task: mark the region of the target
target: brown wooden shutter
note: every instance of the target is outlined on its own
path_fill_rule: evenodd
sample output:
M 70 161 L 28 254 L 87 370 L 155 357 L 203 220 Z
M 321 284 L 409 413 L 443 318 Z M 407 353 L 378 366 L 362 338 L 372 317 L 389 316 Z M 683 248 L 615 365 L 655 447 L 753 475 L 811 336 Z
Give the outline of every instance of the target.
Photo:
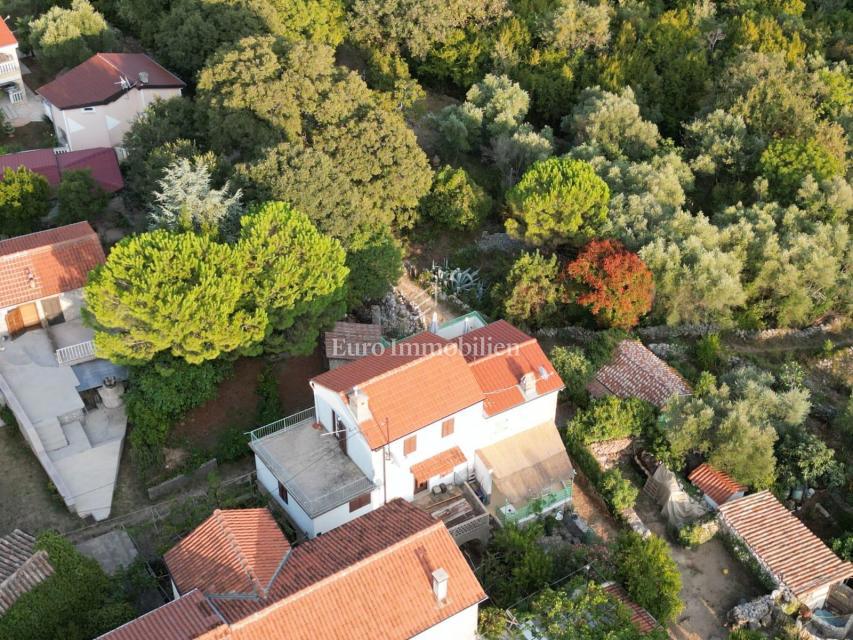
M 5 320 L 9 334 L 13 337 L 24 329 L 24 326 L 22 314 L 19 308 L 8 312 L 5 317 Z
M 454 418 L 450 418 L 442 421 L 442 437 L 446 437 L 454 433 Z
M 370 503 L 370 492 L 358 496 L 349 502 L 349 512 L 351 513 L 357 510 L 366 506 Z
M 409 455 L 415 452 L 417 448 L 417 436 L 412 436 L 405 439 L 404 442 L 404 455 Z

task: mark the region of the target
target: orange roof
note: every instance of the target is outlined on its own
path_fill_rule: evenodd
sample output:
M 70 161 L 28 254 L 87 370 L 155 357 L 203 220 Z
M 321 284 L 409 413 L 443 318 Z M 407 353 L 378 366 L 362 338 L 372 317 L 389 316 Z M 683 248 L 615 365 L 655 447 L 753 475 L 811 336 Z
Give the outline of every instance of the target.
M 646 634 L 658 627 L 658 623 L 650 613 L 631 599 L 626 591 L 618 583 L 610 582 L 602 585 L 603 590 L 617 600 L 623 603 L 629 610 L 631 614 L 631 620 L 634 625 L 641 633 Z
M 452 472 L 454 468 L 466 462 L 466 458 L 459 447 L 453 447 L 411 466 L 411 471 L 414 476 L 416 482 L 424 482 L 436 476 L 444 476 Z
M 164 559 L 179 592 L 184 593 L 199 588 L 206 594 L 248 594 L 261 595 L 265 593 L 291 546 L 266 508 L 232 510 L 215 510 L 211 516 L 165 554 Z
M 294 548 L 276 575 L 267 595 L 219 596 L 208 594 L 206 603 L 222 616 L 223 624 L 212 631 L 186 637 L 210 640 L 314 640 L 318 639 L 357 640 L 376 638 L 399 640 L 410 638 L 484 600 L 486 595 L 444 524 L 404 500 L 396 499 L 382 507 Z M 170 614 L 166 605 L 156 611 L 167 611 L 155 619 L 156 625 L 144 626 L 144 634 L 108 636 L 110 640 L 171 640 L 172 617 L 182 613 Z M 432 571 L 443 568 L 449 576 L 447 600 L 437 602 L 432 587 Z M 130 629 L 145 620 L 144 616 L 124 626 Z M 268 553 L 271 562 L 279 553 L 274 550 Z M 258 546 L 266 554 L 266 546 Z M 173 605 L 189 598 L 189 594 Z
M 718 505 L 722 505 L 727 501 L 736 493 L 746 491 L 747 487 L 738 483 L 727 474 L 707 463 L 703 463 L 692 471 L 688 477 L 691 482 Z
M 435 335 L 426 332 L 394 344 L 379 355 L 365 357 L 315 377 L 312 382 L 340 393 L 346 403 L 346 393 L 355 387 L 366 395 L 371 416 L 360 424 L 360 428 L 370 447 L 376 449 L 451 415 L 482 400 L 482 394 L 464 359 L 453 344 Z
M 0 18 L 0 46 L 7 46 L 18 45 L 17 40 L 4 19 Z
M 635 397 L 645 400 L 659 407 L 663 407 L 672 396 L 679 395 L 690 395 L 691 388 L 681 375 L 638 341 L 628 339 L 620 342 L 616 347 L 611 361 L 596 372 L 594 379 L 587 387 L 593 396 L 611 394 L 622 398 Z
M 220 630 L 220 633 L 205 637 L 224 639 L 228 637 L 224 622 L 201 592 L 197 590 L 193 591 L 101 636 L 97 640 L 192 640 L 202 637 L 209 631 Z
M 501 320 L 465 334 L 458 339 L 459 345 L 484 395 L 484 411 L 490 417 L 524 402 L 525 398 L 519 383 L 522 374 L 531 373 L 535 374 L 537 396 L 564 388 L 563 382 L 535 339 L 525 334 L 505 321 Z
M 801 600 L 820 587 L 842 581 L 853 576 L 853 564 L 841 560 L 811 531 L 767 490 L 732 500 L 720 506 L 719 511 L 723 523 L 745 542 L 751 551 L 769 570 L 784 585 Z
M 0 308 L 16 305 L 80 288 L 85 285 L 89 271 L 105 261 L 104 252 L 97 235 L 87 221 L 0 241 Z

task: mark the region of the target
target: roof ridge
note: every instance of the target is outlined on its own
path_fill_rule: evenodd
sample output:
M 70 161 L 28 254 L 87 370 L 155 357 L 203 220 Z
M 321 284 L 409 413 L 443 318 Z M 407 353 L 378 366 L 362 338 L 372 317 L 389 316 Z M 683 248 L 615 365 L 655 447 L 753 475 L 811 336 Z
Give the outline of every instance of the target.
M 408 544 L 420 539 L 428 534 L 445 526 L 442 521 L 436 520 L 428 526 L 387 547 L 360 560 L 340 570 L 336 571 L 293 593 L 270 604 L 251 615 L 234 622 L 229 626 L 234 627 L 242 626 L 246 623 L 252 623 L 283 606 L 300 598 L 312 593 L 333 580 L 339 579 L 342 575 L 347 575 L 369 563 L 373 562 Z
M 55 227 L 48 229 L 44 229 L 0 240 L 0 244 L 13 240 L 17 240 L 31 236 L 53 232 L 65 228 L 77 226 L 88 226 L 92 233 L 96 233 L 88 221 L 83 220 L 83 221 L 74 222 L 67 225 L 63 225 L 59 227 Z
M 418 356 L 413 359 L 387 371 L 381 373 L 353 386 L 352 388 L 358 388 L 362 389 L 368 385 L 387 378 L 427 361 L 438 355 L 455 355 L 452 353 L 446 353 L 447 349 L 456 346 L 451 344 L 442 344 L 436 349 L 424 355 Z M 458 348 L 455 353 L 459 355 Z M 392 349 L 394 344 L 398 344 L 393 342 Z
M 482 362 L 487 361 L 495 357 L 504 355 L 509 351 L 511 347 L 521 347 L 526 346 L 532 343 L 538 343 L 538 341 L 535 337 L 528 336 L 528 339 L 522 342 L 513 343 L 500 350 L 492 352 L 486 355 L 466 363 L 470 366 Z
M 222 509 L 216 508 L 212 515 L 221 530 L 244 571 L 255 588 L 256 594 L 263 589 L 259 580 L 251 568 L 249 563 L 243 552 L 242 547 L 237 540 L 228 524 L 225 520 Z

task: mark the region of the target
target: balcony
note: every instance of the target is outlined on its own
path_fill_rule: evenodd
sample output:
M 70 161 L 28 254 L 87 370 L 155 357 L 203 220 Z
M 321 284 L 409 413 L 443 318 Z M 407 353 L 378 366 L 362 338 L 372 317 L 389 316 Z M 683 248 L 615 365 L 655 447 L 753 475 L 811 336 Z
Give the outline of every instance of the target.
M 425 491 L 415 496 L 413 501 L 413 505 L 444 522 L 457 545 L 461 545 L 467 542 L 477 539 L 486 544 L 490 534 L 490 515 L 468 484 L 463 482 L 462 484 L 445 486 L 445 491 Z
M 278 432 L 296 427 L 304 423 L 312 424 L 316 419 L 314 406 L 255 429 L 246 433 L 252 442 L 265 438 Z
M 95 351 L 95 346 L 93 340 L 89 340 L 83 342 L 59 348 L 55 352 L 57 363 L 61 365 L 72 365 L 90 361 L 96 358 Z
M 493 503 L 495 516 L 502 525 L 514 523 L 520 523 L 564 505 L 570 504 L 572 499 L 572 484 L 560 490 L 548 492 L 520 506 L 514 505 L 506 501 L 502 504 Z

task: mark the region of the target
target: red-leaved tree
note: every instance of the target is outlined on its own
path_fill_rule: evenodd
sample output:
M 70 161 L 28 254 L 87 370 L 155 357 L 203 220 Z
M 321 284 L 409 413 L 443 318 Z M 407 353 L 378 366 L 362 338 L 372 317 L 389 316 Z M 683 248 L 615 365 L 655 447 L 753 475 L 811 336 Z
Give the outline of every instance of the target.
M 601 325 L 626 329 L 636 325 L 640 318 L 651 309 L 654 296 L 654 285 L 652 273 L 638 255 L 626 249 L 620 241 L 608 240 L 592 240 L 582 250 L 575 260 L 567 264 L 565 274 L 578 286 L 574 301 L 590 310 Z

